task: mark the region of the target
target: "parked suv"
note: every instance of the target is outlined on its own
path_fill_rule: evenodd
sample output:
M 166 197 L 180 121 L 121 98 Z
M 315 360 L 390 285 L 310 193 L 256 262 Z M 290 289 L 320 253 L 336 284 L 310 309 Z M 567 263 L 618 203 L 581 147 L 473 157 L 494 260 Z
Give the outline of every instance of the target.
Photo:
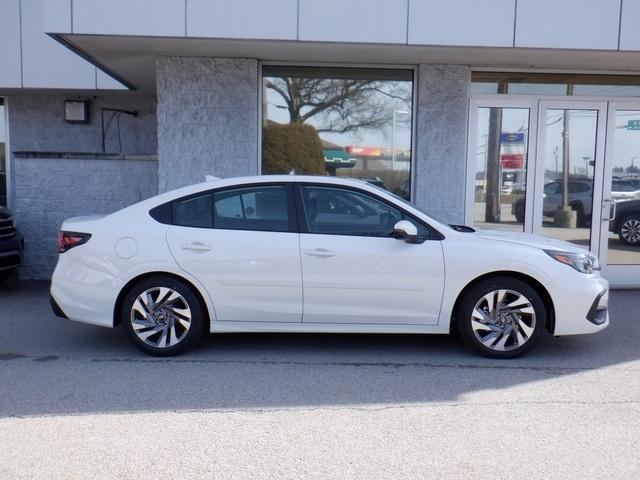
M 16 269 L 22 265 L 23 251 L 24 242 L 22 237 L 17 229 L 12 214 L 8 209 L 0 204 L 0 282 L 4 280 L 12 274 Z
M 591 217 L 592 201 L 592 181 L 588 179 L 570 179 L 568 183 L 569 194 L 568 197 L 569 206 L 577 212 L 577 224 L 581 227 L 587 226 L 588 222 Z M 562 204 L 563 188 L 563 184 L 562 180 L 557 180 L 547 183 L 544 188 L 543 214 L 546 216 L 552 216 L 554 211 L 558 209 Z M 519 223 L 524 223 L 525 207 L 525 198 L 520 198 L 512 205 L 512 212 Z
M 640 246 L 640 199 L 636 200 L 617 201 L 615 205 L 615 213 L 614 220 L 610 222 L 610 230 L 618 235 L 621 241 L 627 245 Z

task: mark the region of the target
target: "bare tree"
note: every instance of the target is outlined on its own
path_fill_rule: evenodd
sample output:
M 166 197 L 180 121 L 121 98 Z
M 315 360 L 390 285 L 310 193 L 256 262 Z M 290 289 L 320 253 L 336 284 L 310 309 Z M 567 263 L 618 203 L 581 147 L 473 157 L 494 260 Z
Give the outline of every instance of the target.
M 289 77 L 268 77 L 266 81 L 266 87 L 277 93 L 285 103 L 290 117 L 290 123 L 305 123 L 314 118 L 313 124 L 318 132 L 332 132 L 343 133 L 366 129 L 378 129 L 389 123 L 391 112 L 395 109 L 409 109 L 411 100 L 411 88 L 409 82 L 378 81 L 374 80 Z

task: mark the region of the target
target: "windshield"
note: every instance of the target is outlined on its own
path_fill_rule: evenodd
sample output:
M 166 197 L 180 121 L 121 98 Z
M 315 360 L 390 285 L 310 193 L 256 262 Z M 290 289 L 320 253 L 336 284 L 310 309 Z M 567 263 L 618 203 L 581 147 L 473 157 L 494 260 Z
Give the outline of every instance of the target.
M 376 189 L 389 195 L 403 204 L 412 208 L 428 216 L 437 220 L 422 209 L 404 198 L 397 195 L 385 189 L 373 184 L 369 183 L 367 184 Z M 450 228 L 457 231 L 472 232 L 476 231 L 473 228 L 462 225 L 457 225 L 449 224 L 443 221 L 444 222 L 439 222 L 444 226 Z

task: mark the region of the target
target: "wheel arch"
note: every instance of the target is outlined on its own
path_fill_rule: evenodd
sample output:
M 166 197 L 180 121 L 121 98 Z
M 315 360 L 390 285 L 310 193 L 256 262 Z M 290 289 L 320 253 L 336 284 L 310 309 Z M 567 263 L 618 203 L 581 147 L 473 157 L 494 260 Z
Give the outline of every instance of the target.
M 174 273 L 163 271 L 153 271 L 137 275 L 128 281 L 121 289 L 116 300 L 113 311 L 113 326 L 115 327 L 121 323 L 119 314 L 125 297 L 132 287 L 137 283 L 148 278 L 163 276 L 175 279 L 184 283 L 193 291 L 200 303 L 205 319 L 205 331 L 210 331 L 210 327 L 212 315 L 202 293 L 198 287 L 188 279 L 184 277 Z
M 496 277 L 503 277 L 507 276 L 516 278 L 527 283 L 537 291 L 543 299 L 547 316 L 545 328 L 549 333 L 553 334 L 555 330 L 555 308 L 551 296 L 546 288 L 535 278 L 529 275 L 519 272 L 507 270 L 489 272 L 481 275 L 468 282 L 458 294 L 454 303 L 452 311 L 452 315 L 450 323 L 450 333 L 456 332 L 456 321 L 455 316 L 459 304 L 469 290 L 478 283 L 489 278 Z

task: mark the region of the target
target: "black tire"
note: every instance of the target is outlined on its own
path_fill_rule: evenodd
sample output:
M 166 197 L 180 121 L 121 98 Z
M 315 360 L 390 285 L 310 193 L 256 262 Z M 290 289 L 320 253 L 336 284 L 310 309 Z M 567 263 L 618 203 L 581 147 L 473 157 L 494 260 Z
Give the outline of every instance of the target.
M 514 208 L 516 221 L 519 223 L 524 223 L 525 217 L 525 203 L 524 201 L 520 201 L 518 202 L 517 202 Z
M 120 315 L 120 319 L 134 345 L 146 353 L 156 356 L 170 356 L 178 354 L 195 346 L 202 336 L 206 322 L 201 302 L 191 286 L 184 282 L 168 276 L 158 276 L 145 279 L 132 286 L 127 293 L 123 301 Z M 158 303 L 159 310 L 152 315 L 162 315 L 162 322 L 155 317 L 150 321 L 149 309 L 145 309 L 148 315 L 142 316 L 139 309 L 134 309 L 134 304 L 140 295 L 151 290 L 151 296 L 158 295 L 155 299 Z M 161 287 L 175 291 L 180 299 L 168 303 L 164 306 L 160 298 Z M 186 311 L 185 306 L 190 313 L 190 325 L 186 329 L 182 324 L 180 318 L 186 321 L 187 316 L 182 317 L 177 311 Z M 154 333 L 148 336 L 146 341 L 141 338 L 139 334 L 143 335 L 156 329 L 159 333 Z M 144 322 L 144 327 L 138 327 L 138 334 L 134 328 L 134 320 L 137 326 Z M 159 329 L 165 329 L 165 341 L 161 342 L 163 333 Z M 181 338 L 173 345 L 168 344 L 177 337 Z M 147 321 L 154 327 L 147 326 Z M 157 343 L 156 347 L 149 343 Z M 159 346 L 162 342 L 165 346 Z
M 459 301 L 455 312 L 457 328 L 465 344 L 470 348 L 487 357 L 504 359 L 517 357 L 529 351 L 537 341 L 545 327 L 547 316 L 544 301 L 536 289 L 520 279 L 508 276 L 496 276 L 481 280 L 470 287 Z M 499 290 L 507 290 L 525 297 L 533 309 L 535 316 L 524 313 L 523 318 L 525 325 L 516 327 L 510 324 L 512 333 L 503 336 L 508 337 L 505 350 L 499 350 L 484 345 L 474 331 L 472 316 L 476 307 L 486 295 Z M 516 344 L 517 336 L 527 337 L 525 342 L 519 346 Z M 506 293 L 504 299 L 508 301 L 518 297 L 512 293 Z M 491 328 L 502 328 L 502 325 L 491 323 Z M 499 344 L 502 337 L 498 335 L 494 344 Z M 526 335 L 525 327 L 532 333 Z M 485 338 L 489 340 L 489 335 L 495 332 L 489 332 Z
M 12 276 L 12 275 L 15 271 L 15 269 L 12 269 L 8 270 L 0 270 L 0 283 L 2 283 Z
M 581 204 L 572 204 L 571 207 L 576 213 L 577 218 L 576 221 L 576 226 L 579 228 L 584 228 L 588 227 L 587 220 L 585 214 L 584 215 L 584 210 Z
M 640 246 L 640 233 L 638 229 L 640 228 L 640 212 L 631 212 L 623 215 L 619 221 L 617 227 L 619 239 L 626 245 L 635 246 Z

